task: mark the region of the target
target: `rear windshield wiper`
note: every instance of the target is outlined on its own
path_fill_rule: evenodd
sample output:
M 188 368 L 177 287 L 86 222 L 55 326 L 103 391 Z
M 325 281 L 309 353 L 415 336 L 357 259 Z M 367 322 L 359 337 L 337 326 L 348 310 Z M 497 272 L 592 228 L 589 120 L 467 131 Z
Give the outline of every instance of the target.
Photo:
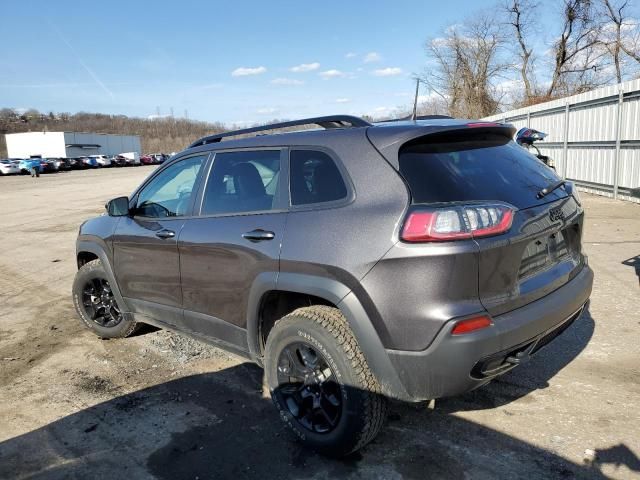
M 565 184 L 567 182 L 564 180 L 560 180 L 544 188 L 537 193 L 536 198 L 541 199 Z

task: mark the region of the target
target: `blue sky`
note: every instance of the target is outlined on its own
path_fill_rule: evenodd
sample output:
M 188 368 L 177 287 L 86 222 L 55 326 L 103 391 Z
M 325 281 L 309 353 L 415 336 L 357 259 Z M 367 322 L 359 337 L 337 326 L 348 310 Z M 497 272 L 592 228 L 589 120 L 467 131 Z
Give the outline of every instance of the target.
M 97 2 L 8 1 L 2 7 L 4 48 L 0 49 L 0 107 L 36 108 L 42 111 L 69 112 L 85 111 L 145 117 L 157 113 L 168 114 L 172 107 L 175 115 L 204 120 L 239 124 L 333 113 L 380 114 L 410 102 L 414 86 L 411 76 L 425 69 L 424 41 L 478 9 L 495 3 L 464 0 L 430 1 L 346 1 L 299 2 L 202 1 L 143 2 L 119 1 Z M 540 15 L 552 17 L 552 9 L 540 8 Z

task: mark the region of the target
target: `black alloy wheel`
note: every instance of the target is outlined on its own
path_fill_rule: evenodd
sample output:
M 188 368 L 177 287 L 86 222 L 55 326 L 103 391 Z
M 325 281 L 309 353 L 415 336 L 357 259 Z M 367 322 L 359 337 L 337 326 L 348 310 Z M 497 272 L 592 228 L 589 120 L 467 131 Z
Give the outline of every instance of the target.
M 277 372 L 279 387 L 277 392 L 281 397 L 284 404 L 295 419 L 306 429 L 313 432 L 322 434 L 331 432 L 337 425 L 340 420 L 343 405 L 341 392 L 339 384 L 335 380 L 335 374 L 322 354 L 309 344 L 297 342 L 285 347 L 279 355 Z
M 123 317 L 114 297 L 113 293 L 109 284 L 105 279 L 94 278 L 87 281 L 82 290 L 82 304 L 86 314 L 93 322 L 102 327 L 109 328 L 114 327 L 120 323 Z

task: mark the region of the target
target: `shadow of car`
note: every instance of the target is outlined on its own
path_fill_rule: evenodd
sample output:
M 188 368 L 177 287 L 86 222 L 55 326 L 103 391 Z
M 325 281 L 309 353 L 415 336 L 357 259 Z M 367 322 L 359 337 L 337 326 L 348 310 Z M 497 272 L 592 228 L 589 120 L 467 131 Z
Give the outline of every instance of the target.
M 639 283 L 640 285 L 640 255 L 636 255 L 636 256 L 630 258 L 622 262 L 623 265 L 633 267 L 635 271 L 636 276 L 638 277 Z
M 598 450 L 601 454 L 592 466 L 575 464 L 551 452 L 509 435 L 452 414 L 473 404 L 473 408 L 489 408 L 507 403 L 541 387 L 585 347 L 593 331 L 593 319 L 585 314 L 584 321 L 573 326 L 520 372 L 523 378 L 535 373 L 535 380 L 520 383 L 506 396 L 501 382 L 494 382 L 476 391 L 476 399 L 444 400 L 433 411 L 416 404 L 393 403 L 388 425 L 376 440 L 360 452 L 339 460 L 323 457 L 299 445 L 279 419 L 271 403 L 262 393 L 262 370 L 253 364 L 245 363 L 215 372 L 189 376 L 118 396 L 55 421 L 43 427 L 0 443 L 0 478 L 43 478 L 132 477 L 151 475 L 158 479 L 207 478 L 304 478 L 315 475 L 324 478 L 385 477 L 420 478 L 606 478 L 597 467 L 605 463 L 622 463 L 636 470 L 640 461 L 627 446 L 622 444 L 613 449 Z M 118 393 L 119 388 L 106 382 L 106 394 Z M 506 384 L 512 384 L 516 372 L 508 374 Z

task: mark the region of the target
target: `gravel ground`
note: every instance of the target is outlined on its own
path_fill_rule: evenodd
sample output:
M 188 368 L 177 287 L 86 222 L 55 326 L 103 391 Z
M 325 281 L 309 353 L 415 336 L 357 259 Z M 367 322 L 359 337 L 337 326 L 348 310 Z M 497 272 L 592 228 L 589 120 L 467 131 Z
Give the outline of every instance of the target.
M 421 405 L 393 404 L 388 424 L 375 442 L 353 457 L 341 461 L 329 460 L 300 448 L 282 427 L 269 399 L 262 394 L 262 370 L 229 354 L 187 338 L 149 327 L 127 340 L 101 341 L 82 327 L 73 310 L 69 293 L 75 269 L 74 242 L 80 222 L 100 212 L 107 199 L 130 192 L 154 167 L 138 167 L 45 175 L 38 179 L 27 177 L 0 178 L 0 223 L 4 237 L 0 255 L 0 478 L 157 478 L 161 479 L 250 478 L 528 478 L 640 478 L 640 417 L 637 410 L 640 391 L 640 313 L 640 206 L 583 194 L 587 214 L 584 244 L 596 277 L 590 310 L 557 340 L 526 365 L 467 395 L 437 401 L 434 410 Z

